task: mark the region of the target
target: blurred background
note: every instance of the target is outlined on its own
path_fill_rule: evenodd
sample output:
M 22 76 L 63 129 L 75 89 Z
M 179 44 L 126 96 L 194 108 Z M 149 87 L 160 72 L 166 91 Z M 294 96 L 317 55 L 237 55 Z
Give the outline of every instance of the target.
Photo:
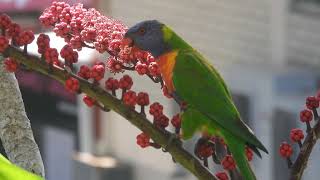
M 204 0 L 200 1 L 188 0 L 163 0 L 159 1 L 141 0 L 87 0 L 79 1 L 73 0 L 68 3 L 82 2 L 87 7 L 97 8 L 104 14 L 120 20 L 129 26 L 146 19 L 157 19 L 170 26 L 180 35 L 211 60 L 220 72 L 233 93 L 234 99 L 243 117 L 259 138 L 266 146 L 270 153 L 261 159 L 255 157 L 252 164 L 259 180 L 279 180 L 288 179 L 288 171 L 286 163 L 278 154 L 278 148 L 281 142 L 289 139 L 290 128 L 302 126 L 299 122 L 299 112 L 304 108 L 305 96 L 314 95 L 319 87 L 320 74 L 318 70 L 320 63 L 320 53 L 318 49 L 320 44 L 320 0 Z M 196 179 L 178 165 L 174 164 L 169 155 L 152 148 L 141 149 L 136 143 L 136 137 L 140 132 L 139 130 L 113 112 L 104 113 L 96 109 L 89 109 L 82 102 L 82 97 L 76 97 L 66 91 L 55 81 L 34 73 L 20 71 L 17 75 L 28 115 L 31 120 L 32 126 L 44 160 L 48 180 L 112 180 L 172 180 L 176 179 L 191 180 Z M 43 31 L 37 20 L 43 9 L 51 4 L 51 0 L 0 0 L 0 12 L 6 12 L 24 27 L 33 29 L 37 32 Z M 165 105 L 165 113 L 170 117 L 176 113 L 178 109 L 174 102 L 163 97 L 160 86 L 151 82 L 148 78 L 134 75 L 134 90 L 147 91 L 151 94 L 151 101 L 158 101 Z M 315 148 L 310 159 L 310 164 L 304 173 L 304 179 L 319 179 L 319 148 Z M 80 53 L 80 64 L 89 64 L 97 59 L 106 60 L 93 51 L 85 50 Z M 63 47 L 63 40 L 52 36 L 51 43 L 55 47 Z M 186 148 L 192 150 L 193 139 L 185 143 Z M 209 167 L 216 170 L 220 167 Z M 31 49 L 36 52 L 36 48 Z

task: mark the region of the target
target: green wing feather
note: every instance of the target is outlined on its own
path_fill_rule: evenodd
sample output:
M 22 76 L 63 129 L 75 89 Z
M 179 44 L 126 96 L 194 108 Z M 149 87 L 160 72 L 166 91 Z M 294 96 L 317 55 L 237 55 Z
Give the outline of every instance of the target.
M 221 77 L 215 69 L 207 62 L 205 58 L 196 51 L 192 49 L 187 49 L 183 50 L 180 50 L 176 58 L 176 64 L 173 73 L 173 83 L 177 93 L 191 106 L 192 106 L 206 116 L 220 125 L 226 130 L 239 137 L 249 144 L 253 145 L 266 152 L 267 152 L 266 148 L 262 144 L 254 135 L 250 128 L 243 123 L 237 110 L 232 101 L 230 93 L 226 85 Z

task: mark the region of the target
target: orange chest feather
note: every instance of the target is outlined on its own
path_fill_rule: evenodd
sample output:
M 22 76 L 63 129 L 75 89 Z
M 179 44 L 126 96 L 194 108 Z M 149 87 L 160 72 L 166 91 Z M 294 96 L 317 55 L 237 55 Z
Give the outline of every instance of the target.
M 161 74 L 165 84 L 167 88 L 169 93 L 171 93 L 175 90 L 174 88 L 172 79 L 173 71 L 176 61 L 176 57 L 178 52 L 177 51 L 173 51 L 168 53 L 167 53 L 158 57 L 158 59 L 157 64 L 159 65 Z

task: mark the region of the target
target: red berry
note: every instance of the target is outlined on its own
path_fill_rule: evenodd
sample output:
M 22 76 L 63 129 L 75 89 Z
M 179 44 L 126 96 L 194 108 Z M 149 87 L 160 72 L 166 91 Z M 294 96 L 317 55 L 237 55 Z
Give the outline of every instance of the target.
M 145 106 L 149 105 L 149 95 L 147 93 L 143 92 L 139 92 L 137 96 L 137 104 L 141 106 Z
M 125 89 L 127 90 L 131 89 L 131 88 L 133 84 L 132 78 L 128 75 L 124 75 L 120 80 L 119 82 L 119 86 L 121 89 Z
M 207 158 L 211 156 L 213 154 L 214 150 L 212 146 L 206 141 L 203 141 L 203 143 L 197 143 L 196 150 L 196 152 L 194 153 L 198 154 L 196 155 L 202 159 L 203 158 Z
M 135 92 L 133 91 L 128 91 L 126 92 L 125 92 L 123 96 L 123 100 L 124 104 L 128 105 L 129 106 L 134 107 L 136 105 L 137 101 L 137 97 Z
M 150 105 L 149 113 L 155 117 L 155 118 L 158 117 L 163 114 L 163 107 L 160 103 L 156 102 Z
M 54 29 L 53 30 L 56 34 L 58 36 L 63 37 L 67 36 L 71 29 L 69 25 L 68 24 L 64 22 L 61 22 L 56 24 Z
M 313 117 L 313 115 L 312 111 L 311 111 L 307 109 L 306 109 L 300 112 L 300 121 L 303 122 L 308 122 L 312 121 Z
M 291 146 L 291 145 L 286 142 L 282 142 L 280 146 L 279 152 L 280 154 L 283 158 L 287 158 L 291 156 L 293 152 L 293 150 Z
M 90 77 L 90 68 L 88 66 L 84 65 L 83 64 L 80 68 L 79 73 L 78 71 L 78 76 L 82 77 L 84 79 L 88 80 Z
M 137 143 L 141 148 L 145 148 L 149 146 L 150 146 L 150 138 L 146 133 L 142 133 L 140 134 L 136 137 L 137 141 Z
M 160 69 L 157 63 L 155 62 L 151 62 L 148 67 L 148 68 L 150 75 L 155 76 L 159 76 L 160 74 Z
M 228 180 L 229 178 L 227 173 L 225 172 L 219 172 L 214 175 L 220 180 Z
M 66 80 L 65 84 L 65 88 L 70 92 L 78 92 L 78 91 L 80 87 L 79 81 L 76 79 L 72 77 L 70 77 L 70 78 Z
M 164 86 L 162 90 L 163 90 L 164 97 L 165 96 L 168 98 L 172 98 L 172 97 L 168 90 L 167 86 Z
M 169 124 L 169 118 L 163 114 L 159 115 L 161 116 L 154 117 L 154 123 L 157 127 L 162 128 L 166 128 Z
M 227 155 L 222 159 L 221 163 L 224 169 L 227 170 L 234 170 L 236 168 L 236 164 L 232 156 L 231 155 Z
M 24 31 L 20 33 L 16 38 L 15 36 L 15 42 L 18 46 L 22 46 L 32 43 L 32 42 L 35 38 L 33 31 L 29 30 L 31 31 Z
M 50 39 L 48 35 L 44 34 L 40 34 L 37 39 L 38 51 L 41 54 L 45 53 L 45 52 L 50 46 Z
M 45 59 L 48 64 L 52 64 L 57 61 L 58 61 L 58 57 L 59 55 L 57 49 L 53 48 L 47 48 L 44 55 Z
M 105 67 L 103 63 L 98 63 L 100 64 L 96 64 L 92 67 L 90 77 L 94 79 L 95 81 L 99 81 L 104 78 L 105 71 Z
M 180 114 L 176 114 L 175 117 L 174 115 L 171 121 L 172 125 L 176 128 L 180 128 L 181 126 L 181 119 Z
M 72 47 L 68 45 L 66 45 L 61 49 L 60 54 L 62 58 L 64 58 L 66 63 L 68 64 L 72 64 L 78 62 L 78 53 L 75 51 L 73 51 Z
M 4 52 L 9 45 L 9 43 L 8 39 L 4 36 L 0 35 L 0 53 Z
M 123 72 L 122 65 L 122 63 L 121 62 L 116 60 L 115 57 L 112 56 L 108 58 L 107 63 L 107 68 L 108 68 L 110 72 L 115 73 Z
M 83 99 L 84 103 L 89 107 L 93 107 L 96 101 L 92 98 L 86 95 L 85 95 Z
M 138 62 L 135 67 L 135 69 L 138 73 L 139 75 L 143 75 L 147 73 L 148 72 L 148 68 L 147 64 L 142 63 Z
M 10 72 L 16 72 L 18 68 L 19 64 L 18 63 L 16 60 L 10 57 L 8 58 L 6 58 L 4 62 L 6 70 Z
M 90 43 L 94 42 L 97 34 L 96 30 L 97 31 L 94 27 L 87 27 L 83 30 L 82 30 L 80 34 L 81 34 L 81 39 L 83 39 L 83 41 Z
M 119 81 L 116 79 L 112 78 L 108 78 L 106 82 L 105 83 L 105 87 L 108 91 L 109 90 L 113 91 L 119 89 Z
M 290 132 L 290 139 L 294 142 L 298 142 L 302 140 L 303 138 L 304 140 L 304 135 L 303 130 L 296 128 L 294 130 L 293 128 Z
M 10 17 L 8 15 L 4 14 L 0 14 L 0 27 L 3 31 L 4 30 L 8 29 L 12 22 L 11 21 Z
M 253 157 L 254 153 L 253 155 L 253 150 L 251 148 L 247 147 L 246 146 L 245 151 L 248 161 L 252 161 Z
M 70 44 L 73 49 L 77 49 L 79 52 L 82 48 L 82 44 L 83 44 L 82 40 L 80 36 L 75 36 L 71 38 L 70 41 L 69 46 Z
M 8 28 L 6 31 L 7 35 L 11 37 L 14 37 L 19 35 L 21 31 L 21 29 L 20 25 L 16 23 L 12 23 Z
M 306 98 L 306 107 L 311 110 L 315 108 L 318 108 L 319 106 L 319 102 L 318 98 L 317 98 L 314 96 L 310 96 Z

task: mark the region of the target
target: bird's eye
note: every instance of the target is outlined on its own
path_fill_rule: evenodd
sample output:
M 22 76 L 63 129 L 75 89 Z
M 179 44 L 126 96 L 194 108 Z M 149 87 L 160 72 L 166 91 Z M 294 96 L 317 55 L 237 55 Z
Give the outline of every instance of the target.
M 138 31 L 139 36 L 140 35 L 144 35 L 146 31 L 145 28 L 140 28 Z

